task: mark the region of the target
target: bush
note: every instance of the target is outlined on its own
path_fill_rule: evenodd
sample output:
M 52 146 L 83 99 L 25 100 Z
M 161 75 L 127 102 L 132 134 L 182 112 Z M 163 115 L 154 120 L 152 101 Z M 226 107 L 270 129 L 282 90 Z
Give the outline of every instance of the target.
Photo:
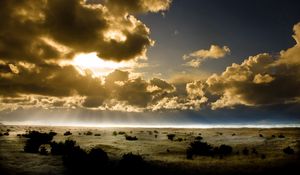
M 249 150 L 245 147 L 242 152 L 243 152 L 244 155 L 249 155 Z
M 67 153 L 66 151 L 63 156 L 63 164 L 69 169 L 67 170 L 78 172 L 83 171 L 87 169 L 88 157 L 86 152 L 78 146 L 74 146 L 70 151 L 69 149 Z
M 101 136 L 101 134 L 94 134 L 94 136 Z
M 285 138 L 285 136 L 281 134 L 277 137 L 280 138 Z
M 64 134 L 64 136 L 72 135 L 73 134 L 69 131 L 66 131 Z
M 2 135 L 6 136 L 9 136 L 9 132 L 6 132 Z
M 3 136 L 3 133 L 0 132 L 0 136 Z
M 160 133 L 156 130 L 152 131 L 157 134 Z
M 223 155 L 227 155 L 231 154 L 233 149 L 231 148 L 233 147 L 223 144 L 219 147 L 218 152 L 214 153 L 217 154 Z
M 90 131 L 86 131 L 88 132 L 84 133 L 84 135 L 90 135 L 94 134 Z
M 67 140 L 63 143 L 64 142 L 58 142 L 60 143 L 54 142 L 56 141 L 50 143 L 51 149 L 51 154 L 56 155 L 61 155 L 68 154 L 68 152 L 74 149 L 76 144 L 76 141 L 71 140 Z
M 259 137 L 263 137 L 263 135 L 261 134 L 259 134 Z
M 167 136 L 169 140 L 173 141 L 176 135 L 174 134 L 168 134 Z
M 286 154 L 290 154 L 288 155 L 294 154 L 294 150 L 289 146 L 285 148 L 284 147 L 283 152 Z
M 23 135 L 24 137 L 29 138 L 26 142 L 24 147 L 24 151 L 27 152 L 31 153 L 35 153 L 39 152 L 39 149 L 42 144 L 49 144 L 53 138 L 53 134 L 47 133 L 41 133 L 37 131 L 29 131 L 28 133 Z
M 139 139 L 135 136 L 133 136 L 125 135 L 126 140 L 132 141 L 137 140 Z
M 212 155 L 213 151 L 212 149 L 213 147 L 205 142 L 197 141 L 195 141 L 190 143 L 190 147 L 187 150 L 187 157 L 193 157 L 191 156 L 196 155 L 205 156 Z
M 49 135 L 54 136 L 58 135 L 57 134 L 56 132 L 51 131 L 50 130 Z
M 113 136 L 117 136 L 119 134 L 115 131 L 113 131 Z
M 145 164 L 143 157 L 141 155 L 137 155 L 130 153 L 126 154 L 125 153 L 122 157 L 122 158 L 119 163 L 120 163 L 120 165 L 121 169 L 137 171 L 142 170 Z
M 121 135 L 125 135 L 127 133 L 122 131 L 121 131 L 117 134 Z
M 203 137 L 199 136 L 195 137 L 196 138 L 194 139 L 199 141 L 203 139 Z
M 109 160 L 109 159 L 106 152 L 104 151 L 100 148 L 94 148 L 92 149 L 91 149 L 88 155 L 89 166 L 92 168 L 95 168 L 102 167 L 106 166 Z

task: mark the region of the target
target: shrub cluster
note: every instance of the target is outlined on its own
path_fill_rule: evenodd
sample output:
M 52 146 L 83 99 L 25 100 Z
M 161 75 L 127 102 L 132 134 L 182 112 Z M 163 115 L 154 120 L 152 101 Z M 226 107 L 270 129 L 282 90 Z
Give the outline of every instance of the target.
M 194 155 L 199 156 L 212 156 L 216 155 L 223 156 L 231 154 L 233 149 L 231 148 L 233 147 L 223 144 L 222 145 L 218 147 L 214 147 L 207 143 L 208 142 L 204 142 L 197 140 L 195 141 L 190 143 L 190 145 L 187 150 L 186 153 L 187 159 L 192 159 L 192 158 Z
M 44 144 L 49 144 L 53 138 L 53 137 L 57 134 L 53 132 L 45 133 L 41 133 L 37 131 L 29 131 L 28 133 L 21 135 L 24 137 L 29 138 L 26 142 L 24 147 L 24 151 L 26 152 L 33 153 L 38 153 L 39 151 L 40 146 Z M 45 151 L 45 149 L 42 150 Z

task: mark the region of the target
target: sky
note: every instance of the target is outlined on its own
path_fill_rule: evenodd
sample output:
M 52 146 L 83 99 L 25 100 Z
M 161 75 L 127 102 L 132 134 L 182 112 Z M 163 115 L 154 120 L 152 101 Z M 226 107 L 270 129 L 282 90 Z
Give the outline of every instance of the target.
M 103 124 L 170 125 L 231 124 L 300 124 L 300 19 L 299 2 L 295 0 L 276 1 L 268 0 L 226 0 L 104 0 L 50 0 L 27 1 L 5 0 L 0 2 L 0 123 L 13 122 L 23 124 L 33 123 L 42 124 L 88 124 L 92 125 Z

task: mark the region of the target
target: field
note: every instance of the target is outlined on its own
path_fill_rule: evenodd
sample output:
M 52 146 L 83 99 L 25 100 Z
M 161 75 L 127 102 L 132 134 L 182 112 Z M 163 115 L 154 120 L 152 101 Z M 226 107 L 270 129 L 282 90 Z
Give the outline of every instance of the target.
M 300 148 L 300 128 L 275 128 L 271 129 L 245 128 L 237 128 L 233 129 L 227 128 L 195 129 L 153 128 L 95 128 L 73 127 L 55 127 L 33 126 L 8 126 L 2 125 L 0 130 L 3 136 L 0 136 L 0 174 L 59 174 L 67 174 L 70 172 L 65 168 L 61 155 L 43 155 L 36 153 L 28 153 L 24 152 L 24 146 L 28 138 L 19 135 L 30 131 L 48 132 L 52 131 L 58 134 L 52 139 L 57 142 L 69 139 L 75 140 L 77 145 L 88 152 L 93 148 L 102 148 L 107 154 L 109 158 L 111 167 L 117 168 L 117 164 L 124 154 L 131 153 L 142 156 L 144 160 L 151 168 L 150 174 L 263 174 L 271 172 L 282 172 L 286 174 L 291 173 L 294 168 L 296 171 L 300 164 L 299 154 Z M 212 146 L 217 147 L 223 144 L 228 145 L 232 147 L 232 152 L 227 155 L 211 155 L 207 156 L 199 155 L 194 155 L 191 159 L 187 159 L 187 149 L 200 135 L 203 139 L 201 141 L 206 142 Z M 289 146 L 295 153 L 288 154 L 284 153 L 283 149 Z M 124 135 L 135 136 L 138 140 L 126 140 Z M 174 134 L 175 136 L 173 140 L 168 139 L 168 134 Z M 65 131 L 69 131 L 73 134 L 65 136 Z M 48 152 L 50 152 L 50 145 L 45 145 Z M 99 174 L 107 174 L 103 172 L 99 168 Z M 3 135 L 8 130 L 9 136 Z M 245 147 L 249 151 L 247 155 L 245 152 Z

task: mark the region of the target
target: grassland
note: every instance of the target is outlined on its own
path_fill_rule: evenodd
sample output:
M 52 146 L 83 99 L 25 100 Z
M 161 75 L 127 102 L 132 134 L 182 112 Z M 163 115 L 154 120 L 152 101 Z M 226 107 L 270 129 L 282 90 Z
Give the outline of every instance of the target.
M 113 164 L 117 164 L 124 154 L 131 153 L 142 156 L 145 161 L 150 165 L 152 170 L 149 174 L 257 174 L 263 174 L 273 172 L 282 172 L 286 174 L 299 167 L 300 163 L 299 155 L 300 147 L 300 128 L 277 128 L 270 129 L 248 128 L 237 128 L 233 129 L 227 128 L 195 129 L 153 128 L 95 128 L 73 127 L 54 127 L 32 126 L 9 126 L 1 125 L 0 131 L 3 136 L 0 136 L 0 174 L 67 174 L 68 172 L 64 166 L 62 161 L 61 156 L 47 155 L 43 155 L 31 153 L 25 153 L 23 149 L 27 138 L 20 136 L 30 130 L 44 132 L 48 132 L 52 131 L 58 134 L 52 139 L 57 142 L 64 141 L 68 139 L 75 140 L 77 145 L 87 151 L 93 148 L 100 148 L 104 150 Z M 213 146 L 219 146 L 225 144 L 230 146 L 234 149 L 230 155 L 222 156 L 193 156 L 193 159 L 187 159 L 186 152 L 191 142 L 195 141 L 195 138 L 200 136 L 204 139 L 201 140 L 208 143 Z M 282 150 L 288 146 L 294 150 L 295 154 L 285 154 Z M 175 134 L 173 141 L 168 138 L 167 134 Z M 242 151 L 246 148 L 250 151 L 246 156 Z M 50 152 L 50 145 L 45 145 L 48 152 Z M 136 139 L 125 139 L 129 136 Z M 2 134 L 9 133 L 8 137 Z M 69 130 L 70 134 L 64 134 Z

